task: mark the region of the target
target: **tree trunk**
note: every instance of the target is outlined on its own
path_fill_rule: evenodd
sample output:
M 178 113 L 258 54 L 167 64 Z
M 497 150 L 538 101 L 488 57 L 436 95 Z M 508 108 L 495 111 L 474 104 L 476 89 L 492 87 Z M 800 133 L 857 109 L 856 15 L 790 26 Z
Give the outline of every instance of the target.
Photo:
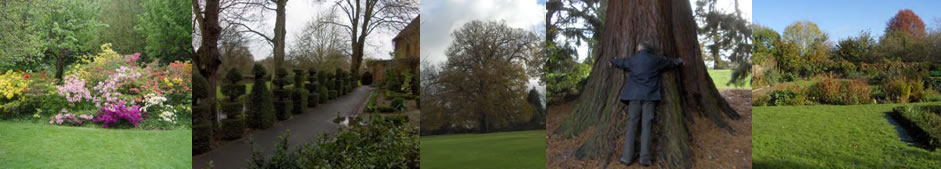
M 350 72 L 353 74 L 358 74 L 359 72 L 359 68 L 361 64 L 364 54 L 365 38 L 358 38 L 362 40 L 354 41 L 353 44 L 353 52 L 351 57 Z M 361 35 L 359 36 L 363 37 L 366 35 Z
M 277 3 L 276 14 L 276 21 L 274 31 L 275 32 L 274 39 L 274 50 L 275 70 L 282 67 L 284 61 L 285 51 L 285 34 L 286 36 L 285 23 L 286 16 L 285 10 L 285 6 L 288 0 L 277 0 L 276 5 Z
M 633 56 L 636 44 L 642 41 L 650 41 L 656 49 L 655 53 L 669 57 L 680 57 L 687 64 L 679 68 L 662 73 L 662 99 L 657 108 L 654 129 L 654 144 L 651 150 L 657 164 L 665 168 L 691 168 L 693 157 L 689 146 L 691 137 L 686 123 L 692 122 L 691 114 L 698 114 L 712 119 L 715 124 L 732 132 L 722 115 L 723 111 L 728 118 L 739 119 L 739 114 L 733 110 L 719 93 L 708 74 L 698 44 L 696 28 L 689 2 L 685 0 L 625 0 L 608 2 L 604 31 L 599 42 L 600 50 L 584 91 L 580 97 L 574 110 L 554 133 L 563 135 L 567 137 L 580 134 L 588 128 L 595 128 L 588 140 L 575 152 L 578 159 L 599 159 L 612 160 L 615 156 L 617 144 L 624 140 L 616 139 L 625 133 L 626 113 L 626 105 L 620 102 L 618 97 L 627 77 L 626 73 L 608 65 L 608 60 L 615 58 Z
M 206 77 L 210 85 L 209 89 L 213 94 L 208 95 L 207 100 L 213 104 L 216 97 L 215 93 L 217 85 L 216 71 L 221 63 L 221 55 L 218 48 L 218 43 L 221 33 L 221 28 L 219 25 L 219 0 L 206 0 L 205 7 L 203 13 L 202 21 L 200 23 L 202 34 L 201 45 L 193 59 L 198 69 L 199 73 Z M 210 117 L 210 122 L 215 122 L 217 117 L 214 113 Z M 194 0 L 194 6 L 198 6 L 195 0 Z M 199 8 L 194 7 L 194 11 Z M 198 15 L 201 13 L 195 13 Z M 214 111 L 215 109 L 210 109 Z

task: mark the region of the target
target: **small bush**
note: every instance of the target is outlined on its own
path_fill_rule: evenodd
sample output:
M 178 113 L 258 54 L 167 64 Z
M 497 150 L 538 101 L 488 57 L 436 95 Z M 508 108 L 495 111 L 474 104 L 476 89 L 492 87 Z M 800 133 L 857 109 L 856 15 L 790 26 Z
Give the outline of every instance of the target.
M 332 100 L 337 98 L 338 97 L 337 93 L 338 95 L 338 91 L 336 90 L 330 90 L 329 93 L 329 99 Z
M 329 90 L 325 86 L 321 85 L 319 92 L 320 99 L 319 100 L 320 103 L 324 103 L 330 100 L 329 94 Z
M 278 106 L 275 106 L 277 112 L 276 113 L 277 120 L 281 121 L 286 120 L 290 118 L 292 114 L 293 102 L 290 100 L 279 100 L 274 103 Z
M 419 168 L 419 142 L 417 128 L 407 125 L 407 117 L 392 117 L 374 116 L 367 121 L 366 125 L 340 129 L 333 138 L 327 137 L 320 137 L 317 141 L 303 145 L 296 151 L 288 151 L 287 140 L 288 134 L 281 136 L 271 159 L 265 159 L 264 154 L 256 149 L 252 143 L 253 150 L 252 157 L 249 163 L 250 168 L 391 168 Z
M 244 132 L 245 127 L 245 123 L 243 119 L 236 118 L 232 118 L 230 119 L 226 119 L 221 122 L 222 124 L 221 137 L 226 140 L 230 140 L 240 138 Z
M 913 100 L 917 100 L 921 98 L 911 97 L 914 95 L 919 95 L 916 97 L 920 97 L 924 85 L 917 85 L 921 83 L 914 82 L 906 78 L 902 77 L 903 78 L 896 78 L 889 81 L 882 87 L 885 93 L 885 97 L 890 101 L 897 103 L 908 103 Z
M 397 98 L 391 101 L 390 106 L 400 112 L 405 110 L 406 106 L 405 105 L 405 100 L 402 98 Z
M 767 106 L 771 99 L 771 97 L 767 94 L 753 94 L 752 101 L 752 106 Z
M 193 154 L 200 154 L 208 151 L 211 149 L 210 146 L 212 141 L 211 137 L 212 133 L 212 129 L 211 124 L 207 123 L 199 124 L 193 126 L 193 134 L 192 141 L 193 143 L 192 148 Z
M 792 105 L 805 105 L 809 104 L 809 101 L 803 91 L 803 90 L 797 87 L 784 90 L 777 90 L 773 91 L 769 94 L 770 98 L 769 105 L 777 106 Z
M 850 105 L 871 103 L 871 90 L 866 82 L 859 80 L 844 80 L 828 77 L 824 77 L 813 84 L 810 90 L 810 95 L 816 99 L 819 103 L 830 104 Z

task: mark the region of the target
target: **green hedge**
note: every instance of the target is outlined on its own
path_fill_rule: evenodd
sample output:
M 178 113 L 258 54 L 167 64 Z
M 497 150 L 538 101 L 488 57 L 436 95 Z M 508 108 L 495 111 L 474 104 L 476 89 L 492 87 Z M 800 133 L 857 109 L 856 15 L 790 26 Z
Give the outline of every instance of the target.
M 318 103 L 320 103 L 319 85 L 320 83 L 319 82 L 317 73 L 315 69 L 310 69 L 308 73 L 309 73 L 308 78 L 309 83 L 305 86 L 307 90 L 309 93 L 308 99 L 309 103 L 308 102 L 308 107 L 316 107 Z
M 338 91 L 336 90 L 330 90 L 329 93 L 329 99 L 332 100 L 337 98 L 338 97 L 337 93 L 338 95 Z
M 293 107 L 294 105 L 293 110 L 294 114 L 300 114 L 305 112 L 307 107 L 307 104 L 309 104 L 308 100 L 308 93 L 307 89 L 299 88 L 295 88 L 293 100 L 294 102 Z
M 276 107 L 275 105 L 277 116 L 277 120 L 281 121 L 286 120 L 290 118 L 292 114 L 293 102 L 290 100 L 278 100 L 280 101 L 275 101 Z
M 319 100 L 320 103 L 326 103 L 329 99 L 330 101 L 329 92 L 328 88 L 322 85 L 320 86 L 319 95 L 320 99 Z
M 294 151 L 288 150 L 288 141 L 289 133 L 280 136 L 274 154 L 271 158 L 266 158 L 264 154 L 256 148 L 252 141 L 251 145 L 253 150 L 249 163 L 249 168 L 419 168 L 420 161 L 418 128 L 408 125 L 408 118 L 402 115 L 388 117 L 382 116 L 373 116 L 362 126 L 358 125 L 348 128 L 342 128 L 332 137 L 321 137 L 316 141 L 301 147 Z
M 232 118 L 230 119 L 226 119 L 221 122 L 222 124 L 221 137 L 226 140 L 231 140 L 236 139 L 241 137 L 244 132 L 245 127 L 245 123 L 243 119 L 236 118 Z
M 192 149 L 194 155 L 209 151 L 211 149 L 210 145 L 212 144 L 212 129 L 211 124 L 207 123 L 202 123 L 193 126 Z
M 928 144 L 934 146 L 941 147 L 941 105 L 933 105 L 929 106 L 903 106 L 897 107 L 893 110 L 910 122 L 913 126 L 918 128 L 926 134 L 929 138 Z

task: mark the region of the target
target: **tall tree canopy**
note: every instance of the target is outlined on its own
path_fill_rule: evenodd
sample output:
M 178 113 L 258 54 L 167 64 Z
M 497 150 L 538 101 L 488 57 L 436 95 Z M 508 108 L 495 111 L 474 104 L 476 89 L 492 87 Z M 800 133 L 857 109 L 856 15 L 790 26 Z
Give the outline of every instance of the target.
M 471 21 L 452 33 L 453 41 L 446 51 L 447 62 L 439 68 L 423 69 L 422 82 L 422 100 L 423 110 L 428 107 L 428 111 L 422 111 L 430 117 L 437 117 L 441 118 L 432 121 L 445 121 L 434 128 L 451 127 L 447 124 L 456 124 L 461 127 L 471 124 L 476 131 L 485 133 L 515 125 L 529 122 L 533 115 L 534 108 L 526 102 L 527 86 L 529 78 L 527 69 L 542 69 L 534 67 L 526 67 L 531 62 L 545 62 L 534 52 L 543 52 L 539 50 L 528 50 L 540 46 L 541 39 L 531 32 L 506 26 L 504 22 L 486 21 Z M 430 127 L 424 123 L 422 127 Z M 434 73 L 428 75 L 426 71 Z
M 657 49 L 655 53 L 671 57 L 680 57 L 688 64 L 679 69 L 662 73 L 663 100 L 659 103 L 656 119 L 658 126 L 653 130 L 657 138 L 655 161 L 665 168 L 691 168 L 693 158 L 689 145 L 691 139 L 687 124 L 696 113 L 709 118 L 718 126 L 732 132 L 722 115 L 735 120 L 741 116 L 730 107 L 725 98 L 720 96 L 711 78 L 706 71 L 697 39 L 696 27 L 689 1 L 685 0 L 658 1 L 652 0 L 625 0 L 609 2 L 606 12 L 605 29 L 601 36 L 598 61 L 594 65 L 585 90 L 578 99 L 576 106 L 560 127 L 553 132 L 565 136 L 584 134 L 591 134 L 575 153 L 576 157 L 580 159 L 589 158 L 611 160 L 618 150 L 614 148 L 620 140 L 616 138 L 624 133 L 625 105 L 620 102 L 618 97 L 626 76 L 622 71 L 607 65 L 605 61 L 615 58 L 634 55 L 636 44 L 642 41 L 651 41 Z M 590 133 L 583 133 L 590 128 L 596 128 Z
M 152 60 L 159 60 L 163 63 L 167 63 L 175 61 L 190 60 L 193 55 L 192 40 L 193 24 L 191 21 L 193 17 L 192 13 L 181 12 L 180 9 L 190 9 L 193 4 L 193 1 L 179 0 L 142 0 L 141 6 L 143 13 L 137 16 L 138 24 L 134 27 L 137 32 L 144 37 L 145 44 L 143 54 Z M 134 39 L 140 41 L 140 39 Z
M 912 10 L 908 9 L 903 9 L 898 11 L 898 13 L 889 20 L 885 32 L 887 34 L 894 31 L 902 31 L 911 35 L 913 38 L 918 39 L 925 37 L 926 33 L 925 24 L 918 15 L 915 14 Z

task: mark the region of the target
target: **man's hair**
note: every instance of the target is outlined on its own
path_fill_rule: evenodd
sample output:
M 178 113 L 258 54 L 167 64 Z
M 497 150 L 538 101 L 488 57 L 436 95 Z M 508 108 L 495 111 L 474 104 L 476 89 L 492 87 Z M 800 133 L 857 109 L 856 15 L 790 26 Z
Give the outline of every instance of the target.
M 653 47 L 650 43 L 651 42 L 646 41 L 642 41 L 637 44 L 636 49 L 637 52 L 645 50 L 653 51 L 654 48 Z

